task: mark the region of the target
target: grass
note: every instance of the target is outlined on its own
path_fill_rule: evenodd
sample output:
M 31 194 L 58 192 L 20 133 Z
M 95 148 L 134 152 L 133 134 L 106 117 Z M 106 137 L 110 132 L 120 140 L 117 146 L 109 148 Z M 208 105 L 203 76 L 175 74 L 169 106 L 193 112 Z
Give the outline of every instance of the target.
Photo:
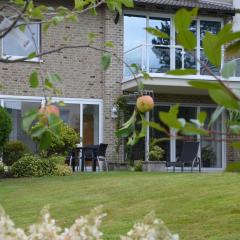
M 0 180 L 0 203 L 15 222 L 17 226 L 26 228 L 30 224 L 38 219 L 39 213 L 43 206 L 50 205 L 51 213 L 61 226 L 69 226 L 80 215 L 88 213 L 92 208 L 100 204 L 104 204 L 104 209 L 108 215 L 105 220 L 102 229 L 104 232 L 105 239 L 119 239 L 119 235 L 125 233 L 131 228 L 135 221 L 142 219 L 144 215 L 153 210 L 167 225 L 173 233 L 180 233 L 181 239 L 240 240 L 240 233 L 239 229 L 240 223 L 240 174 L 223 173 L 213 174 L 169 174 L 147 173 L 117 172 L 109 173 L 94 173 L 78 174 L 68 177 L 50 177 L 26 179 L 10 179 Z

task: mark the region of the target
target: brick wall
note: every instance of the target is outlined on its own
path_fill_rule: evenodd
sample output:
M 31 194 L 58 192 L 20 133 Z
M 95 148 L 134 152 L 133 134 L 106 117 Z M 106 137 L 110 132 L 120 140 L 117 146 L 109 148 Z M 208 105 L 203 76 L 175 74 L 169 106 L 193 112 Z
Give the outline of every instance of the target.
M 42 65 L 43 73 L 46 74 L 47 72 L 58 73 L 64 81 L 59 87 L 62 91 L 61 97 L 74 98 L 82 98 L 103 99 L 103 106 L 104 114 L 103 119 L 104 127 L 103 131 L 104 141 L 109 144 L 108 155 L 109 160 L 116 160 L 120 158 L 115 151 L 115 120 L 111 120 L 111 109 L 116 99 L 121 93 L 121 84 L 123 67 L 121 63 L 113 59 L 110 69 L 105 73 L 101 70 L 100 64 L 102 53 L 87 49 L 69 49 L 61 52 L 52 54 L 44 57 Z M 81 16 L 79 23 L 65 23 L 55 27 L 51 27 L 46 35 L 42 33 L 41 45 L 42 51 L 53 49 L 65 44 L 64 37 L 68 38 L 67 44 L 72 45 L 87 44 L 87 32 L 95 32 L 97 35 L 97 39 L 94 45 L 99 48 L 104 48 L 104 41 L 113 41 L 115 46 L 113 49 L 106 49 L 112 51 L 122 58 L 123 51 L 123 22 L 121 17 L 117 25 L 114 23 L 115 13 L 111 13 L 103 7 L 99 11 L 96 17 L 87 13 Z M 4 64 L 0 63 L 0 84 L 4 84 L 4 89 L 0 89 L 0 94 L 6 95 L 27 96 L 42 96 L 43 94 L 40 88 L 36 89 L 29 88 L 28 83 L 29 76 L 33 70 L 39 71 L 39 63 L 23 62 L 25 63 Z M 0 0 L 0 6 L 6 1 Z

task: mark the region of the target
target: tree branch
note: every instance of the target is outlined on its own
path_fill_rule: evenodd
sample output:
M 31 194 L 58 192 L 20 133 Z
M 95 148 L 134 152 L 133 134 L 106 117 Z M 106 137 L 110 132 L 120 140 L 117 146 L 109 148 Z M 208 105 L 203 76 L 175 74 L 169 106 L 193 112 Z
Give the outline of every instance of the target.
M 15 29 L 15 27 L 17 23 L 22 17 L 22 16 L 26 11 L 29 5 L 30 1 L 31 0 L 26 0 L 26 2 L 21 12 L 22 13 L 19 13 L 15 20 L 12 23 L 5 31 L 5 29 L 0 32 L 4 32 L 4 33 L 0 35 L 0 39 L 4 38 L 14 27 Z

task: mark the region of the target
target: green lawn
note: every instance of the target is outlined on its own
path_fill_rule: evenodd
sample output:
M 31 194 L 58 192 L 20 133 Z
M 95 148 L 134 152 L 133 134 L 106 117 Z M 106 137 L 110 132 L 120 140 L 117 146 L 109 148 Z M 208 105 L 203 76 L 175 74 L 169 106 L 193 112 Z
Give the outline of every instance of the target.
M 18 179 L 0 180 L 0 203 L 14 220 L 18 226 L 25 227 L 29 224 L 37 220 L 39 212 L 44 205 L 50 205 L 52 215 L 56 218 L 61 226 L 68 226 L 80 215 L 88 213 L 92 208 L 100 204 L 104 204 L 104 209 L 108 215 L 105 220 L 102 229 L 105 234 L 105 239 L 119 239 L 118 236 L 128 231 L 136 220 L 140 220 L 144 215 L 152 210 L 156 212 L 157 216 L 164 220 L 173 233 L 179 233 L 182 239 L 208 239 L 217 240 L 221 239 L 232 240 L 240 240 L 240 174 L 183 174 L 179 173 L 175 174 L 142 173 L 122 172 L 112 172 L 110 173 L 94 173 L 78 174 L 68 177 L 51 177 L 27 179 Z

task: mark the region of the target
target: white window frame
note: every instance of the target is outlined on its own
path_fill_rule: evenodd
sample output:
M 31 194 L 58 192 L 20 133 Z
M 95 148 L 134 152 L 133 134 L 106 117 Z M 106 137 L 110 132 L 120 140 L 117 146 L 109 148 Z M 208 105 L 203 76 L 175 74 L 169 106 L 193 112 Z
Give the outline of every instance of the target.
M 170 45 L 175 46 L 179 46 L 176 44 L 175 33 L 174 14 L 169 14 L 158 12 L 145 11 L 137 10 L 125 10 L 123 15 L 144 16 L 146 17 L 146 26 L 149 26 L 149 17 L 169 18 L 171 22 L 170 26 L 170 30 L 171 38 Z M 197 23 L 196 29 L 197 33 L 197 44 L 196 48 L 197 52 L 197 59 L 200 59 L 201 54 L 200 39 L 200 21 L 211 21 L 220 22 L 221 24 L 221 28 L 223 27 L 224 23 L 224 22 L 223 18 L 219 17 L 212 17 L 199 15 L 195 20 Z M 170 47 L 170 70 L 174 70 L 175 68 L 175 52 L 172 47 L 171 49 Z M 196 64 L 197 75 L 189 76 L 187 77 L 190 78 L 199 78 L 199 76 L 209 79 L 210 75 L 200 75 L 200 64 L 198 61 Z M 152 77 L 152 75 L 162 76 L 166 77 L 167 75 L 164 73 L 150 73 Z M 146 56 L 147 67 L 146 71 L 149 72 L 149 63 L 148 65 L 149 60 L 147 54 Z M 222 67 L 224 63 L 224 48 L 222 48 Z M 148 44 L 148 34 L 146 31 L 146 42 L 142 44 Z M 126 51 L 130 53 L 131 50 Z M 146 51 L 146 55 L 147 53 L 149 51 Z
M 78 104 L 80 108 L 80 136 L 79 134 L 80 139 L 79 140 L 83 138 L 83 105 L 95 105 L 99 106 L 99 144 L 103 142 L 104 137 L 103 130 L 103 100 L 101 99 L 92 99 L 72 98 L 63 98 L 53 97 L 51 102 L 58 102 L 62 101 L 67 104 Z M 0 95 L 0 102 L 4 108 L 4 102 L 7 101 L 14 101 L 33 102 L 40 102 L 43 107 L 45 100 L 43 97 L 28 96 L 24 96 L 4 95 Z
M 12 55 L 4 54 L 4 37 L 1 41 L 1 57 L 4 59 L 8 59 L 9 61 L 23 58 L 28 56 Z M 33 24 L 37 26 L 37 34 L 36 39 L 37 39 L 36 43 L 37 47 L 37 51 L 36 54 L 38 54 L 40 52 L 41 48 L 41 26 L 40 22 L 31 22 L 30 25 Z M 39 62 L 41 58 L 35 57 L 34 58 L 26 60 L 24 61 L 29 62 Z M 33 42 L 34 47 L 35 49 L 35 45 Z M 28 27 L 27 25 L 26 28 Z M 32 42 L 32 39 L 31 40 Z
M 215 172 L 224 171 L 226 167 L 226 160 L 227 162 L 226 151 L 227 145 L 225 141 L 223 141 L 221 142 L 222 148 L 222 161 L 221 168 L 202 168 L 202 171 L 205 172 Z M 171 129 L 170 128 L 171 134 L 170 145 L 170 160 L 171 162 L 175 162 L 176 160 L 176 144 L 175 131 Z M 201 107 L 212 108 L 216 108 L 216 105 L 210 104 L 204 104 L 188 103 L 183 103 L 178 106 L 183 107 L 192 107 L 196 108 L 196 111 L 199 112 Z M 221 117 L 221 119 L 222 131 L 225 132 L 226 130 L 226 115 L 224 112 Z M 159 106 L 168 106 L 170 107 L 177 104 L 178 103 L 169 103 L 165 102 L 167 103 L 157 103 L 154 105 Z M 149 137 L 149 129 L 147 129 L 148 133 L 147 133 Z M 201 153 L 201 148 L 199 151 L 199 156 Z

